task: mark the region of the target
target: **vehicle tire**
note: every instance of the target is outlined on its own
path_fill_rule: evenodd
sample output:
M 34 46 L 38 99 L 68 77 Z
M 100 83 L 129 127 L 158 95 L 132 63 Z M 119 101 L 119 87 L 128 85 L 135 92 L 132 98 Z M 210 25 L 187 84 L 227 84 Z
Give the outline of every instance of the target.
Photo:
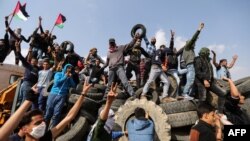
M 173 102 L 163 103 L 159 105 L 163 110 L 166 114 L 171 114 L 185 112 L 191 111 L 195 111 L 197 109 L 196 104 L 194 101 L 182 100 L 180 101 Z
M 116 92 L 119 94 L 116 96 L 116 100 L 117 99 L 125 100 L 129 98 L 130 96 L 128 93 L 124 92 L 120 91 L 122 92 Z
M 138 24 L 134 26 L 131 31 L 131 36 L 134 37 L 136 33 L 137 30 L 140 29 L 142 30 L 142 32 L 139 37 L 140 38 L 141 38 L 145 37 L 146 33 L 146 29 L 144 25 L 140 24 Z
M 151 101 L 135 99 L 136 100 L 130 101 L 126 101 L 126 103 L 122 106 L 120 107 L 116 113 L 115 119 L 115 123 L 117 123 L 122 129 L 124 132 L 126 129 L 126 123 L 134 114 L 134 110 L 138 107 L 144 108 L 148 113 L 150 118 L 154 123 L 155 135 L 154 140 L 157 141 L 168 141 L 171 139 L 170 130 L 170 126 L 168 122 L 168 117 L 158 105 Z M 119 141 L 127 141 L 127 137 L 124 137 L 124 136 L 120 138 Z
M 246 110 L 248 116 L 250 117 L 250 97 L 248 98 L 247 99 L 246 97 L 245 102 L 241 107 Z
M 115 99 L 112 103 L 111 108 L 115 113 L 119 108 L 120 106 L 125 105 L 123 104 L 127 101 L 123 99 Z
M 195 124 L 195 123 L 198 119 L 198 116 L 196 111 L 191 111 L 187 112 L 179 113 L 171 114 L 167 114 L 168 118 L 168 122 L 171 126 L 171 128 L 182 127 Z
M 147 94 L 146 95 L 147 99 L 156 103 L 157 105 L 159 102 L 159 95 L 156 90 L 152 89 L 154 88 L 149 88 L 149 90 Z M 139 88 L 135 93 L 137 98 L 141 98 L 140 97 L 143 91 L 143 88 Z
M 87 97 L 85 97 L 83 104 L 82 102 L 81 111 L 81 115 L 87 118 L 91 124 L 95 122 L 97 114 L 98 114 L 98 110 L 101 106 L 101 102 L 100 104 L 99 102 L 94 100 Z M 74 104 L 76 102 L 80 95 L 75 94 L 71 94 L 69 98 L 69 102 L 70 104 Z M 85 112 L 82 112 L 83 111 Z
M 61 135 L 55 140 L 58 141 L 82 141 L 83 136 L 86 134 L 87 134 L 87 130 L 90 126 L 86 118 L 82 116 L 78 116 L 76 119 L 76 121 L 73 125 L 68 131 Z

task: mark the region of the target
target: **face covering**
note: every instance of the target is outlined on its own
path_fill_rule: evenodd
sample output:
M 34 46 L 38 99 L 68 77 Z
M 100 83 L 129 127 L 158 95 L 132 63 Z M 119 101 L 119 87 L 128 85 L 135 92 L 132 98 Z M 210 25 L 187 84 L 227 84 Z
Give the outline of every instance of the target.
M 109 50 L 110 53 L 112 53 L 116 51 L 117 51 L 117 47 L 110 47 Z
M 44 136 L 46 128 L 46 126 L 45 122 L 42 122 L 41 124 L 33 128 L 32 127 L 32 132 L 30 134 L 31 136 L 37 139 L 42 138 L 40 137 Z
M 205 47 L 201 48 L 201 49 L 199 53 L 200 56 L 208 60 L 210 60 L 209 56 L 210 54 L 210 50 L 208 48 Z

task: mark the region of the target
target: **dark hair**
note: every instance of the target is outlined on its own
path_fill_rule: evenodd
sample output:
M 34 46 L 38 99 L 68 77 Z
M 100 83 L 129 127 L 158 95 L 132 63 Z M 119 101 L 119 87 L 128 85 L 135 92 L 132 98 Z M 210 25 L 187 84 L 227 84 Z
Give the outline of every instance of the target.
M 221 59 L 219 62 L 220 65 L 223 61 L 227 61 L 227 59 Z
M 206 102 L 207 103 L 201 103 L 198 107 L 197 112 L 200 119 L 203 115 L 203 114 L 213 112 L 211 111 L 215 111 L 215 108 L 213 106 Z
M 140 118 L 145 117 L 146 112 L 145 111 L 143 108 L 137 107 L 134 112 L 136 118 Z
M 39 115 L 42 115 L 43 117 L 43 112 L 37 109 L 30 111 L 26 113 L 25 114 L 20 123 L 19 124 L 19 128 L 23 127 L 23 126 L 28 124 L 32 121 L 32 117 Z

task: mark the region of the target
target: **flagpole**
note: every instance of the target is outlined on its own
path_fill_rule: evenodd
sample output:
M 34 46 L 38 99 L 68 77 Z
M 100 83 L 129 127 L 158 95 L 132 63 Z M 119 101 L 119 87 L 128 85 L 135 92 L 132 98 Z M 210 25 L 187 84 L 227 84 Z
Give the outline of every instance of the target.
M 12 16 L 8 25 L 10 26 L 11 23 L 14 16 L 14 14 L 12 14 Z
M 54 29 L 55 25 L 55 24 L 54 25 L 51 30 L 50 33 L 51 35 Z

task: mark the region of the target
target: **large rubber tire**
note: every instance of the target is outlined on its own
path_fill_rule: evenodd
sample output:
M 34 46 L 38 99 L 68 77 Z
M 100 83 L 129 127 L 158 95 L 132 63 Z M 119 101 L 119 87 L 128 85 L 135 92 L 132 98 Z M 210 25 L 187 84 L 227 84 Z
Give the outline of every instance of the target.
M 195 123 L 198 119 L 198 116 L 196 111 L 190 111 L 188 112 L 178 113 L 174 114 L 170 114 L 166 115 L 168 116 L 168 122 L 171 126 L 171 128 L 182 127 L 195 124 Z
M 83 136 L 88 133 L 87 132 L 88 128 L 90 128 L 90 126 L 86 118 L 82 116 L 78 116 L 75 123 L 73 125 L 68 131 L 61 135 L 55 140 L 58 141 L 82 141 Z
M 116 92 L 119 94 L 116 96 L 116 100 L 117 99 L 125 100 L 129 98 L 130 96 L 128 93 L 120 91 L 121 92 Z
M 245 102 L 241 107 L 245 109 L 246 111 L 248 116 L 250 117 L 250 97 L 248 98 L 247 99 L 246 97 Z
M 134 26 L 131 31 L 131 36 L 134 37 L 136 33 L 137 30 L 140 29 L 142 30 L 142 32 L 139 37 L 141 38 L 145 37 L 146 33 L 146 29 L 144 25 L 140 24 L 138 24 Z
M 97 117 L 98 111 L 98 110 L 101 106 L 101 102 L 100 104 L 99 102 L 94 100 L 87 97 L 85 97 L 83 104 L 82 102 L 81 111 L 81 115 L 87 118 L 90 123 L 93 124 L 95 121 Z M 69 98 L 69 102 L 70 104 L 74 104 L 76 102 L 79 97 L 79 95 L 75 94 L 71 94 Z
M 123 104 L 127 101 L 123 99 L 115 99 L 112 103 L 111 108 L 114 112 L 119 111 L 117 110 L 121 107 L 119 106 L 125 105 Z
M 166 114 L 171 114 L 185 112 L 191 111 L 195 111 L 197 109 L 196 104 L 196 102 L 194 101 L 190 101 L 183 100 L 179 101 L 166 103 L 163 103 L 159 105 L 163 110 Z
M 167 116 L 160 107 L 153 102 L 151 101 L 135 99 L 136 100 L 131 101 L 127 101 L 124 105 L 120 107 L 116 113 L 115 120 L 115 121 L 122 129 L 124 132 L 126 129 L 126 123 L 129 119 L 129 118 L 133 116 L 133 115 L 135 108 L 140 107 L 144 109 L 148 112 L 150 117 L 154 123 L 155 135 L 154 140 L 157 141 L 168 141 L 171 139 L 170 130 L 170 126 L 168 122 L 168 118 Z M 124 136 L 120 138 L 119 141 L 127 141 L 127 137 L 124 137 Z
M 159 95 L 153 88 L 149 88 L 149 90 L 147 94 L 146 95 L 147 99 L 156 103 L 157 105 L 159 102 Z M 135 93 L 137 98 L 141 98 L 140 97 L 143 91 L 143 88 L 139 88 Z

